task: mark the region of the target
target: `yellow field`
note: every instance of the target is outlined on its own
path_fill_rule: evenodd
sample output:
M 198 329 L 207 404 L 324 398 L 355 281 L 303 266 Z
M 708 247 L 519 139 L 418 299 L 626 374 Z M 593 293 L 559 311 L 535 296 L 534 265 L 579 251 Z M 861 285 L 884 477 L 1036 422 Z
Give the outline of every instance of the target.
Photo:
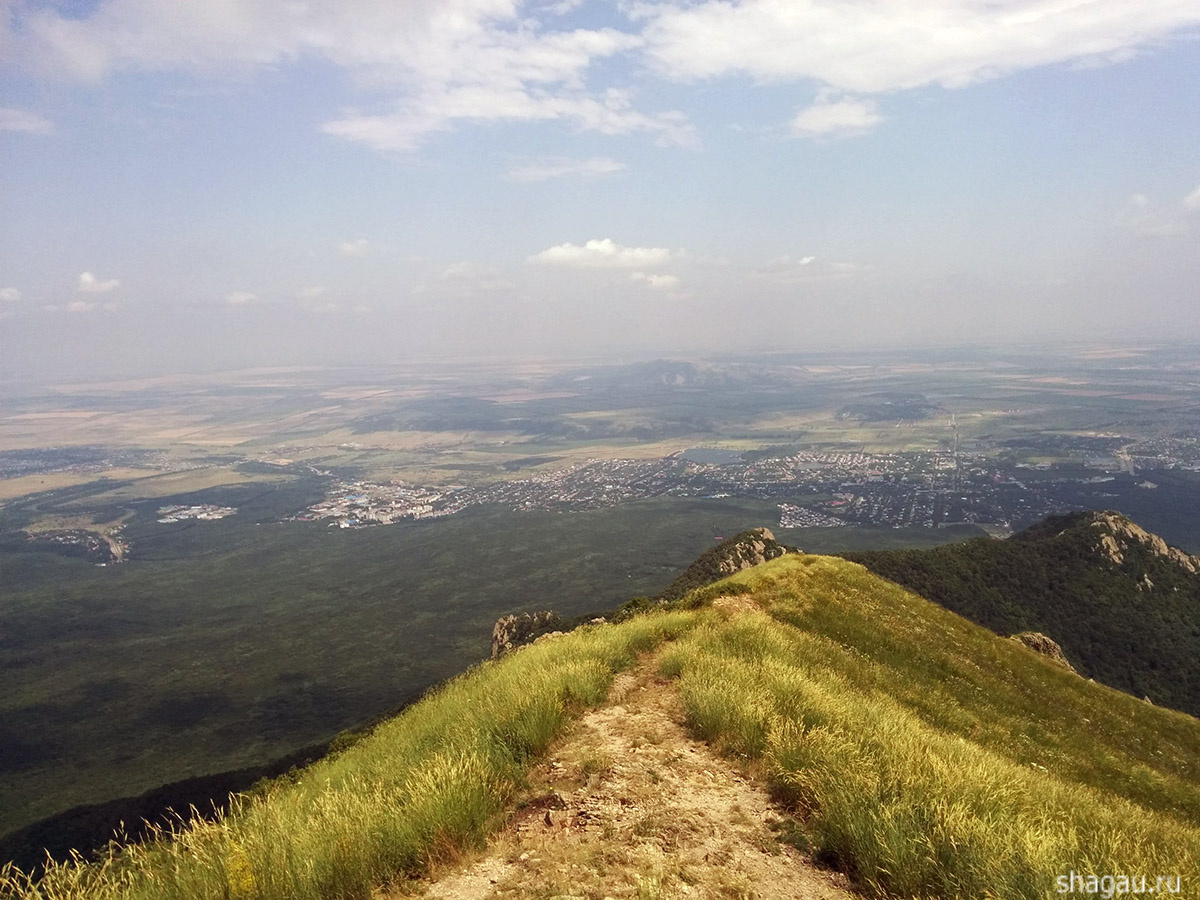
M 28 526 L 23 530 L 30 535 L 34 535 L 57 531 L 93 530 L 96 526 L 93 517 L 88 515 L 65 516 L 55 515 L 41 518 Z
M 107 522 L 96 522 L 93 516 L 87 515 L 53 515 L 42 517 L 23 529 L 28 535 L 34 535 L 57 531 L 89 531 L 103 536 L 111 534 L 115 528 L 123 524 L 132 516 L 132 511 L 127 511 L 118 518 Z
M 33 493 L 52 490 L 104 480 L 122 480 L 156 475 L 155 470 L 131 468 L 116 468 L 107 470 L 103 474 L 89 473 L 51 473 L 23 476 L 5 479 L 0 479 L 0 501 L 15 499 Z
M 268 482 L 290 480 L 292 476 L 284 474 L 258 475 L 249 476 L 231 468 L 221 467 L 208 467 L 176 472 L 166 473 L 138 479 L 134 482 L 116 487 L 111 490 L 73 502 L 71 506 L 93 506 L 101 502 L 162 497 L 201 490 L 214 487 L 253 482 Z

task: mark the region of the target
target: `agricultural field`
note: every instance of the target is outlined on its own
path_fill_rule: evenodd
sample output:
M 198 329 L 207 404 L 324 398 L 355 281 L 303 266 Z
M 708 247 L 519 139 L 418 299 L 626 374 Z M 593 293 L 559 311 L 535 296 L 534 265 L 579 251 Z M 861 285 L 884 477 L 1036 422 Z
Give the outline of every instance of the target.
M 81 804 L 110 800 L 190 777 L 263 765 L 394 710 L 487 655 L 491 624 L 503 614 L 549 608 L 567 616 L 603 611 L 660 588 L 717 538 L 765 524 L 783 541 L 818 553 L 928 545 L 1008 531 L 1058 509 L 1115 506 L 1174 544 L 1200 551 L 1196 363 L 1188 354 L 1095 358 L 1082 353 L 1052 357 L 975 354 L 921 365 L 882 356 L 856 365 L 775 357 L 763 361 L 660 361 L 630 365 L 274 370 L 28 390 L 0 404 L 0 666 L 8 688 L 0 702 L 0 833 Z M 409 490 L 422 502 L 381 515 L 371 492 L 393 495 Z M 347 510 L 325 519 L 307 512 L 317 507 Z

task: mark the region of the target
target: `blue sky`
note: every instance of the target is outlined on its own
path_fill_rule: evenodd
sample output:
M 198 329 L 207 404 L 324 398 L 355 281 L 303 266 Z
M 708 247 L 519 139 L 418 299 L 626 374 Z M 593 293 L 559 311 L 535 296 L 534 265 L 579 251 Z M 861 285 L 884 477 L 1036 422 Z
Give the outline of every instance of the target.
M 648 354 L 1049 339 L 1200 339 L 1200 12 L 1194 1 L 1045 0 L 600 2 L 223 0 L 0 1 L 0 378 L 35 379 L 258 364 L 335 363 L 442 356 Z

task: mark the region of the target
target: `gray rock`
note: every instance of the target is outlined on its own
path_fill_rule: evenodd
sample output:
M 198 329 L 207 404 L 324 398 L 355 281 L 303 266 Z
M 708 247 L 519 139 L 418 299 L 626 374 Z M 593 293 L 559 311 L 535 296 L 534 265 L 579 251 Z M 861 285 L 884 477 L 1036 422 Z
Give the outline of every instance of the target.
M 491 658 L 495 659 L 520 646 L 530 643 L 540 636 L 560 629 L 562 622 L 558 614 L 552 611 L 539 611 L 539 612 L 505 616 L 498 619 L 493 628 L 491 650 Z

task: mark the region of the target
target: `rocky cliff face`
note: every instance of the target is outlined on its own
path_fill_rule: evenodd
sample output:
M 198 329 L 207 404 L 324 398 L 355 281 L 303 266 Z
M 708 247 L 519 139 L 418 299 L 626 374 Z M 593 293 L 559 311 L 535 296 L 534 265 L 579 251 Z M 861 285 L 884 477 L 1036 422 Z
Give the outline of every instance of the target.
M 1177 548 L 1171 547 L 1161 538 L 1145 530 L 1121 514 L 1110 511 L 1092 513 L 1090 526 L 1097 531 L 1098 549 L 1114 563 L 1120 564 L 1124 562 L 1126 552 L 1134 545 L 1139 545 L 1157 556 L 1174 562 L 1190 574 L 1200 573 L 1200 557 L 1192 556 Z
M 718 548 L 723 551 L 717 563 L 718 570 L 724 575 L 730 575 L 741 570 L 783 555 L 787 551 L 776 540 L 772 532 L 763 526 L 744 533 L 733 543 L 727 546 L 723 544 Z
M 554 611 L 541 611 L 533 613 L 526 613 L 501 617 L 495 624 L 492 632 L 491 657 L 494 659 L 517 647 L 531 642 L 541 635 L 561 629 L 563 623 L 560 617 Z
M 690 591 L 726 577 L 744 569 L 784 555 L 792 550 L 779 543 L 769 529 L 762 527 L 739 533 L 705 552 L 654 599 L 661 601 L 668 601 L 678 599 Z

